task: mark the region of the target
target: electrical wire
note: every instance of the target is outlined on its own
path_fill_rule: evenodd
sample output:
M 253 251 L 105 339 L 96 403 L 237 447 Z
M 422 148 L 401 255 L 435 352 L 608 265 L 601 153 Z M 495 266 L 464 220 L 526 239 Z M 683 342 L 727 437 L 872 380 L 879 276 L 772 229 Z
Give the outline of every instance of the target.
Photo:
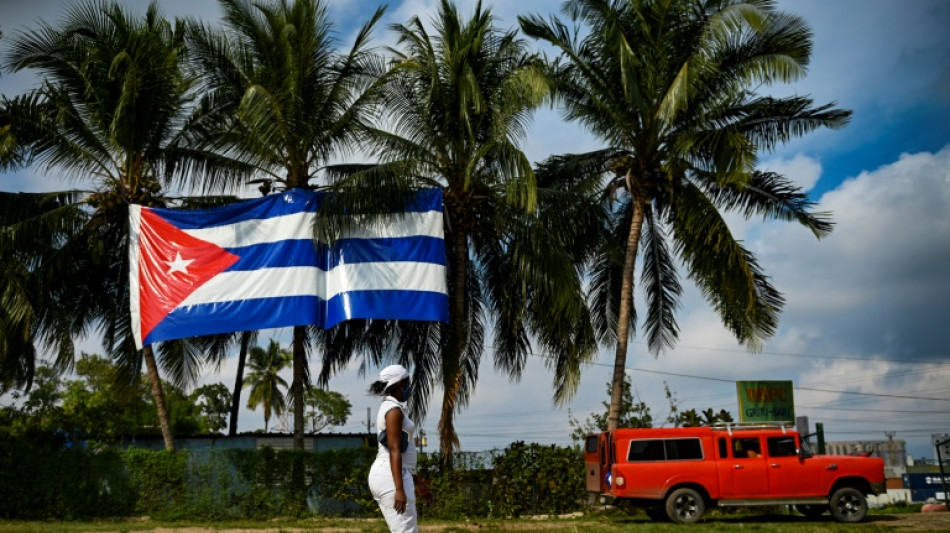
M 950 363 L 923 359 L 901 359 L 879 358 L 866 358 L 850 356 L 836 355 L 826 355 L 776 352 L 759 352 L 753 353 L 746 350 L 723 348 L 702 347 L 677 344 L 677 349 L 689 349 L 733 353 L 747 355 L 761 355 L 810 358 L 838 360 L 849 360 L 869 362 L 881 361 L 900 364 L 929 364 L 950 366 Z M 936 358 L 950 358 L 950 354 L 926 354 Z M 647 343 L 642 341 L 632 341 L 631 343 L 647 347 Z

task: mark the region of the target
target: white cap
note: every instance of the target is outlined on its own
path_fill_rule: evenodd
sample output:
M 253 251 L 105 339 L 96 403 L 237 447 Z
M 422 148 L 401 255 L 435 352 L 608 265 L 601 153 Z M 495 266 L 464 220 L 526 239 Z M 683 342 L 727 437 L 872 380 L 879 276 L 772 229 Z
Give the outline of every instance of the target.
M 409 377 L 410 375 L 407 369 L 401 365 L 396 364 L 385 367 L 380 373 L 380 381 L 386 382 L 387 386 L 388 387 L 403 380 L 404 379 Z

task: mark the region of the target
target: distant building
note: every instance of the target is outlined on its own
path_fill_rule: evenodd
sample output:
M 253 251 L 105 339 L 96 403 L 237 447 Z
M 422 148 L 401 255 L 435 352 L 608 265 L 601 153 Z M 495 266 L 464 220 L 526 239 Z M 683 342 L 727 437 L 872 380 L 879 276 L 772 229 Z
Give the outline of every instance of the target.
M 948 499 L 945 487 L 950 486 L 950 473 L 943 479 L 938 467 L 931 465 L 924 465 L 922 466 L 914 466 L 908 468 L 908 473 L 904 475 L 904 484 L 910 494 L 910 501 L 919 503 L 926 502 L 931 499 L 944 500 Z
M 944 433 L 942 434 L 936 433 L 931 436 L 934 449 L 934 458 L 935 464 L 939 463 L 940 459 L 942 459 L 945 465 L 950 463 L 950 434 Z M 938 447 L 938 443 L 942 443 L 942 446 Z
M 906 441 L 889 439 L 876 441 L 846 441 L 826 442 L 826 453 L 834 455 L 853 455 L 870 454 L 870 456 L 883 458 L 885 465 L 885 478 L 890 479 L 902 479 L 907 472 L 906 457 Z

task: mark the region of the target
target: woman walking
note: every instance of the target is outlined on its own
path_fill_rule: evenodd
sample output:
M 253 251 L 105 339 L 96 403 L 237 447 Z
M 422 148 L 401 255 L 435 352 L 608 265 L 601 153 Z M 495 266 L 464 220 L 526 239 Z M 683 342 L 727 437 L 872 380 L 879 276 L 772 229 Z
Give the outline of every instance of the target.
M 368 481 L 370 489 L 383 514 L 392 533 L 418 533 L 415 494 L 412 474 L 416 467 L 416 452 L 413 440 L 415 426 L 406 413 L 406 404 L 410 390 L 410 374 L 402 365 L 389 365 L 381 371 L 379 379 L 370 386 L 370 394 L 383 397 L 376 421 L 378 441 L 378 454 L 370 470 Z

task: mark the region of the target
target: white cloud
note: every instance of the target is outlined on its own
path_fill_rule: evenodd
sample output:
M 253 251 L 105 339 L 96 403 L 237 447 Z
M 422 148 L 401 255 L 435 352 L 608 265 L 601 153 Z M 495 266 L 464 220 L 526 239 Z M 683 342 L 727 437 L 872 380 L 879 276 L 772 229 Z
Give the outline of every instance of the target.
M 821 175 L 822 169 L 820 162 L 813 158 L 800 153 L 789 159 L 778 158 L 765 161 L 759 166 L 763 170 L 774 172 L 782 175 L 796 183 L 805 192 L 810 191 L 817 182 Z
M 889 307 L 891 315 L 950 296 L 950 284 L 945 275 L 945 265 L 950 256 L 950 146 L 937 153 L 905 154 L 896 162 L 870 172 L 864 172 L 823 196 L 817 210 L 833 212 L 836 225 L 834 233 L 819 243 L 807 232 L 788 224 L 771 223 L 762 228 L 763 240 L 772 243 L 762 260 L 775 266 L 769 269 L 788 293 L 790 309 L 799 308 L 809 313 L 831 315 L 860 310 L 861 306 Z

